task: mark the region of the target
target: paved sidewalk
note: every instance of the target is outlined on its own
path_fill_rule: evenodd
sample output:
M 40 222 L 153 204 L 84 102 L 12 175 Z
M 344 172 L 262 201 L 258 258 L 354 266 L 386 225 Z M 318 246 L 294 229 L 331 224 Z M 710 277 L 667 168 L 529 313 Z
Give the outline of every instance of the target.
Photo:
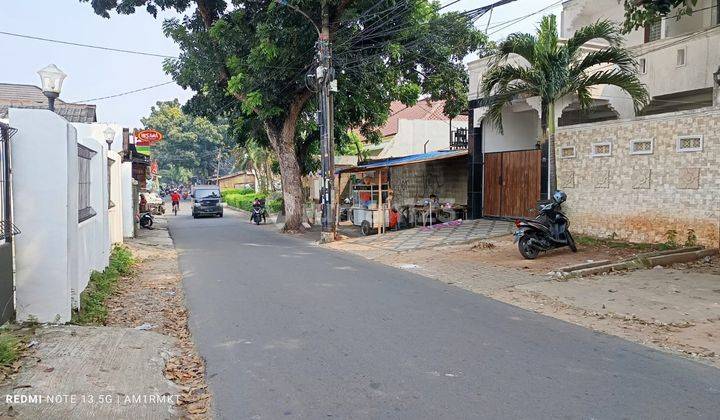
M 397 251 L 406 251 L 441 246 L 453 245 L 511 234 L 514 226 L 511 222 L 500 220 L 476 219 L 478 220 L 464 220 L 455 226 L 453 221 L 448 224 L 443 224 L 397 231 L 389 231 L 381 236 L 375 235 L 345 240 L 350 243 L 388 250 Z
M 17 376 L 0 387 L 0 418 L 15 416 L 19 418 L 46 419 L 136 418 L 140 419 L 193 418 L 210 418 L 209 405 L 210 396 L 204 382 L 204 365 L 194 348 L 187 327 L 187 315 L 176 253 L 167 229 L 167 219 L 157 215 L 153 230 L 140 229 L 137 238 L 125 240 L 137 262 L 134 275 L 119 280 L 117 288 L 106 302 L 108 309 L 107 326 L 83 326 L 67 325 L 39 327 L 30 338 L 34 343 Z M 37 404 L 21 398 L 41 398 Z M 11 404 L 5 403 L 7 396 L 11 396 Z
M 38 343 L 36 351 L 27 358 L 23 367 L 12 384 L 1 388 L 3 416 L 31 419 L 54 419 L 129 418 L 144 419 L 177 417 L 173 407 L 180 393 L 178 388 L 162 375 L 166 360 L 173 354 L 177 340 L 156 333 L 125 328 L 103 327 L 84 327 L 68 325 L 40 328 L 33 339 Z M 21 398 L 39 398 L 38 403 L 22 402 Z M 9 404 L 5 403 L 8 397 L 18 399 Z

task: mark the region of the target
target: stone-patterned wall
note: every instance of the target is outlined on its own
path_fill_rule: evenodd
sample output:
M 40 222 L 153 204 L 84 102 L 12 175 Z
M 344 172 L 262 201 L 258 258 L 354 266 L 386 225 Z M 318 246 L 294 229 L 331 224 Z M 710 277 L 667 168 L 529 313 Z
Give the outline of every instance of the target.
M 720 107 L 623 120 L 558 128 L 556 139 L 558 178 L 558 187 L 567 193 L 569 199 L 564 207 L 576 232 L 602 237 L 615 237 L 638 242 L 665 242 L 669 230 L 676 230 L 678 242 L 684 242 L 690 229 L 694 231 L 700 243 L 709 246 L 718 246 L 720 224 Z M 678 151 L 679 136 L 702 135 L 702 151 Z M 611 143 L 610 156 L 591 156 L 592 143 Z M 632 140 L 652 140 L 652 151 L 646 143 L 637 146 L 643 154 L 631 154 Z M 563 158 L 563 148 L 575 146 L 574 157 Z M 607 151 L 607 147 L 599 146 L 597 152 Z M 565 149 L 565 155 L 571 155 L 571 149 Z
M 467 185 L 468 181 L 467 156 L 391 168 L 390 177 L 390 184 L 394 194 L 394 206 L 401 206 L 408 202 L 427 197 L 434 193 L 442 201 L 446 199 L 453 199 L 458 204 L 467 204 Z

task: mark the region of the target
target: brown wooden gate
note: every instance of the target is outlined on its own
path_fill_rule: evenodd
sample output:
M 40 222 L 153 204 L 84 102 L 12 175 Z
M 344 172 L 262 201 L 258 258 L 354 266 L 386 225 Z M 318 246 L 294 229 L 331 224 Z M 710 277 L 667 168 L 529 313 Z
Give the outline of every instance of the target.
M 492 153 L 484 154 L 484 179 L 483 202 L 483 215 L 497 217 L 523 217 L 532 216 L 541 192 L 541 150 L 531 150 L 527 151 L 519 151 Z

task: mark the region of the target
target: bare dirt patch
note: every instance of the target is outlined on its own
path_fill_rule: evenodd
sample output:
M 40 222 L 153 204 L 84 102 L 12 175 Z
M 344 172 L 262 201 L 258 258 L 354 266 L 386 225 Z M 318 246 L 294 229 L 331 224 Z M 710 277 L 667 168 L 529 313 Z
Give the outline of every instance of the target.
M 107 300 L 108 316 L 107 325 L 131 327 L 157 332 L 179 339 L 179 352 L 171 357 L 165 365 L 165 376 L 181 387 L 181 395 L 178 408 L 183 411 L 183 417 L 194 418 L 210 418 L 210 397 L 205 380 L 205 367 L 203 361 L 194 348 L 187 325 L 188 320 L 177 256 L 163 219 L 158 217 L 153 231 L 141 230 L 139 238 L 128 240 L 126 244 L 139 262 L 132 277 L 119 283 L 117 291 Z

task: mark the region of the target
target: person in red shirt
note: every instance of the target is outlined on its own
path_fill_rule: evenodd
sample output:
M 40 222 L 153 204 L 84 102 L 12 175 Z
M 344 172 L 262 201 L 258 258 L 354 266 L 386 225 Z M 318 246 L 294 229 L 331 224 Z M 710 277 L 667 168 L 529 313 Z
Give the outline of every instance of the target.
M 177 210 L 179 209 L 179 205 L 181 198 L 180 194 L 179 194 L 176 190 L 171 193 L 171 196 L 172 206 L 174 214 L 177 214 Z

